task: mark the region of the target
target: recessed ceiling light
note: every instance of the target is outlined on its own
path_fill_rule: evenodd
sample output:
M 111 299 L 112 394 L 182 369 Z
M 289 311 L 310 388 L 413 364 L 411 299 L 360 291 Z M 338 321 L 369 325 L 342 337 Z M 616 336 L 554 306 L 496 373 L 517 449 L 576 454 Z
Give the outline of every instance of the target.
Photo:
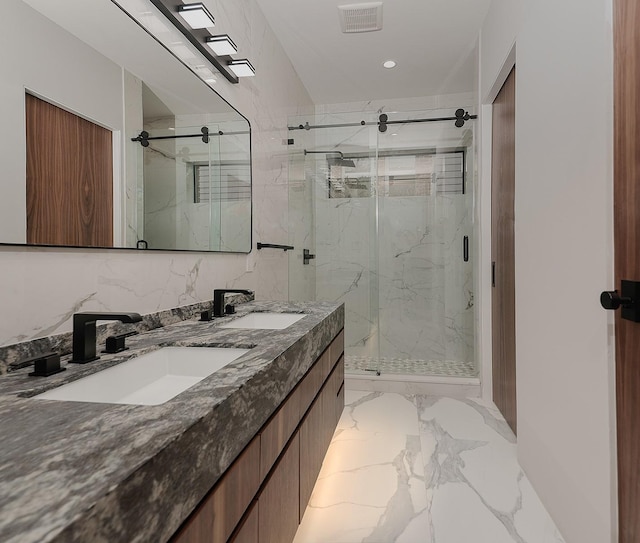
M 205 4 L 198 2 L 200 3 L 192 3 L 179 6 L 178 11 L 181 16 L 189 25 L 193 29 L 199 29 L 212 27 L 216 24 L 214 18 L 204 5 Z
M 383 63 L 383 66 L 388 69 L 394 68 L 396 66 L 396 62 L 392 60 L 388 60 Z
M 391 136 L 396 136 L 399 134 L 395 133 L 392 133 Z

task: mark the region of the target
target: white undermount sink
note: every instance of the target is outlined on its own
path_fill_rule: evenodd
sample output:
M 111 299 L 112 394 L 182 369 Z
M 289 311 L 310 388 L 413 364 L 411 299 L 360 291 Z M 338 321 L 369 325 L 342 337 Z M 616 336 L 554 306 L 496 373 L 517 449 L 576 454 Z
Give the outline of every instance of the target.
M 104 403 L 146 405 L 158 405 L 166 402 L 246 353 L 249 349 L 206 347 L 164 347 L 88 376 L 33 397 L 39 399 Z
M 266 329 L 284 329 L 288 327 L 303 318 L 306 314 L 294 313 L 258 312 L 254 312 L 233 320 L 226 324 L 220 325 L 220 328 Z

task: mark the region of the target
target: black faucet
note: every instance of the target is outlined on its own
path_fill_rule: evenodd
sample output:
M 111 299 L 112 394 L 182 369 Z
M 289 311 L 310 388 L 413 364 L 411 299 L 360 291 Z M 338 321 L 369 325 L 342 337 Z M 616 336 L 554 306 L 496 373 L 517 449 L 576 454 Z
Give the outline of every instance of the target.
M 225 312 L 224 297 L 226 293 L 236 293 L 248 295 L 252 295 L 254 291 L 243 289 L 214 289 L 213 308 L 213 317 L 220 317 L 224 316 Z
M 124 323 L 131 323 L 140 322 L 143 318 L 137 313 L 127 313 L 107 312 L 99 313 L 84 312 L 73 314 L 73 354 L 71 362 L 84 364 L 98 359 L 96 355 L 96 321 L 103 320 L 111 320 L 120 321 Z

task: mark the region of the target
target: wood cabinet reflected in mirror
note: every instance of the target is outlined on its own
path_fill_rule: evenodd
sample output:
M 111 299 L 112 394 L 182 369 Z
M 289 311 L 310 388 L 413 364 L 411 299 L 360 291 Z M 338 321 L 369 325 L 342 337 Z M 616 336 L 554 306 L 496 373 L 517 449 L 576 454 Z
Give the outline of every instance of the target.
M 36 244 L 97 247 L 111 247 L 113 243 L 113 168 L 112 132 L 108 130 L 27 93 L 25 98 L 26 106 L 26 187 L 27 209 L 27 244 Z

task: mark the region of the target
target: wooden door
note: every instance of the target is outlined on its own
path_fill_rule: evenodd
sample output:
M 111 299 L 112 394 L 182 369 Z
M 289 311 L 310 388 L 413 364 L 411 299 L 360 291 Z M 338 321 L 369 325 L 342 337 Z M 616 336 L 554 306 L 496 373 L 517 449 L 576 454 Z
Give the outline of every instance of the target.
M 514 221 L 515 171 L 515 67 L 509 75 L 493 104 L 492 167 L 492 319 L 493 355 L 492 360 L 493 374 L 493 400 L 515 433 L 517 429 L 516 394 L 515 309 Z
M 113 173 L 112 132 L 49 103 L 27 94 L 26 98 L 26 149 L 27 243 L 32 244 L 103 247 L 113 247 Z
M 615 288 L 620 290 L 621 279 L 640 281 L 640 124 L 638 116 L 640 105 L 640 4 L 635 0 L 615 0 L 614 5 L 614 186 Z M 637 428 L 640 420 L 640 324 L 621 319 L 619 310 L 616 315 L 615 333 L 616 337 L 617 438 L 619 517 L 619 543 L 640 543 L 640 433 Z

